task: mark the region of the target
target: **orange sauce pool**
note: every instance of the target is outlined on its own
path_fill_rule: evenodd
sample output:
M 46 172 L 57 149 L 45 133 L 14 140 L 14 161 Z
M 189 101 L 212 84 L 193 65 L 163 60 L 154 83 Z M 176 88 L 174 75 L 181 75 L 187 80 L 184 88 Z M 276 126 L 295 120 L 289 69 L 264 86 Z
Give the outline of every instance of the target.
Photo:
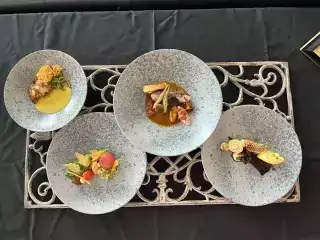
M 170 120 L 170 110 L 168 109 L 167 113 L 159 112 L 158 112 L 151 116 L 148 116 L 148 113 L 147 115 L 150 120 L 155 123 L 161 126 L 166 126 L 166 127 L 174 125 L 180 122 L 178 119 L 173 123 Z M 186 94 L 188 94 L 186 90 L 177 84 L 172 82 L 165 82 L 170 85 L 170 91 L 182 91 Z M 150 95 L 152 94 L 146 94 L 145 103 L 146 108 L 146 112 L 147 112 L 147 108 L 149 101 L 152 101 Z

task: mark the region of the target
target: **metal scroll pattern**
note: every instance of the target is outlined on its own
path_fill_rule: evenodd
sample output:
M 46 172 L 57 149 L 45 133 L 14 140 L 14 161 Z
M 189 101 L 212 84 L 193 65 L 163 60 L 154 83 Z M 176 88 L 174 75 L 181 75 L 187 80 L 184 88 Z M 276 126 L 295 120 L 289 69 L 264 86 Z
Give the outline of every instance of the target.
M 149 206 L 184 205 L 227 204 L 233 204 L 229 200 L 222 197 L 212 186 L 208 181 L 201 164 L 201 148 L 192 152 L 176 157 L 164 157 L 148 155 L 148 166 L 146 175 L 142 185 L 136 196 L 126 206 L 130 207 Z M 209 67 L 216 72 L 223 92 L 228 86 L 233 86 L 233 91 L 237 92 L 235 99 L 227 102 L 224 96 L 224 108 L 229 109 L 244 104 L 249 100 L 249 104 L 257 104 L 271 108 L 282 116 L 294 126 L 288 66 L 286 62 L 250 62 L 248 63 L 208 63 Z M 46 147 L 52 139 L 54 132 L 40 133 L 27 131 L 25 178 L 25 208 L 63 208 L 67 206 L 60 202 L 52 191 L 46 176 Z M 84 66 L 83 68 L 86 72 L 90 72 L 87 78 L 89 86 L 96 94 L 100 94 L 99 102 L 89 106 L 84 106 L 81 114 L 97 111 L 113 112 L 113 92 L 118 79 L 125 66 Z M 300 202 L 300 190 L 298 181 L 292 190 L 279 201 L 282 202 Z M 102 73 L 108 73 L 102 85 L 95 82 L 97 76 Z M 248 80 L 245 76 L 245 69 L 254 67 L 255 71 Z M 31 170 L 31 164 L 39 158 L 39 165 Z M 285 100 L 286 106 L 280 110 L 278 103 Z M 40 181 L 35 179 L 44 174 Z M 33 160 L 30 156 L 36 156 Z

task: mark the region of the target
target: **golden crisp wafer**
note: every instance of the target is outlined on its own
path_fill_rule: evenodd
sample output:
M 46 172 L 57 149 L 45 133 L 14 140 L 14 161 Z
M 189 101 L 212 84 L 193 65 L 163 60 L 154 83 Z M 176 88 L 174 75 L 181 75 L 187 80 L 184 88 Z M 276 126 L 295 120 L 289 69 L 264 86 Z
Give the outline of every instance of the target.
M 263 152 L 268 151 L 268 149 L 265 145 L 257 143 L 253 141 L 245 139 L 243 142 L 244 142 L 244 147 L 245 147 L 247 151 L 259 154 L 259 153 Z
M 234 153 L 241 153 L 243 150 L 244 149 L 244 145 L 242 141 L 237 139 L 233 139 L 229 141 L 228 144 L 229 151 L 233 152 Z

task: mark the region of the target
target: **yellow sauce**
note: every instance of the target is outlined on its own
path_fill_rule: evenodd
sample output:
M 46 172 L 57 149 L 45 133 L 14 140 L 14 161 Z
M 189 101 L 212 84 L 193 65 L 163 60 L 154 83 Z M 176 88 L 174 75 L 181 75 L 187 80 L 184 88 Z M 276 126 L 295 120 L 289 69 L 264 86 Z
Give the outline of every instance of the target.
M 69 102 L 71 97 L 71 90 L 69 87 L 65 87 L 64 90 L 56 89 L 54 89 L 51 93 L 44 97 L 38 100 L 36 104 L 35 103 L 35 108 L 39 111 L 43 113 L 48 113 L 46 114 L 54 113 L 58 112 L 65 108 Z

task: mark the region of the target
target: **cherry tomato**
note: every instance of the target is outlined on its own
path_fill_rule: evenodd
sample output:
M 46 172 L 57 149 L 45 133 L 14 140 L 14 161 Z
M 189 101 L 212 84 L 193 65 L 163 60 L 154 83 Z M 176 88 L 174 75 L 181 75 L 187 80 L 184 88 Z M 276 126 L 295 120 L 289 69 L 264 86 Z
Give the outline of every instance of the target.
M 115 157 L 110 153 L 105 153 L 101 155 L 99 159 L 100 166 L 105 169 L 109 169 L 112 168 L 113 165 L 115 161 Z
M 89 181 L 91 178 L 92 180 L 92 178 L 94 174 L 92 171 L 93 170 L 88 170 L 84 172 L 83 172 L 82 176 L 85 180 Z

